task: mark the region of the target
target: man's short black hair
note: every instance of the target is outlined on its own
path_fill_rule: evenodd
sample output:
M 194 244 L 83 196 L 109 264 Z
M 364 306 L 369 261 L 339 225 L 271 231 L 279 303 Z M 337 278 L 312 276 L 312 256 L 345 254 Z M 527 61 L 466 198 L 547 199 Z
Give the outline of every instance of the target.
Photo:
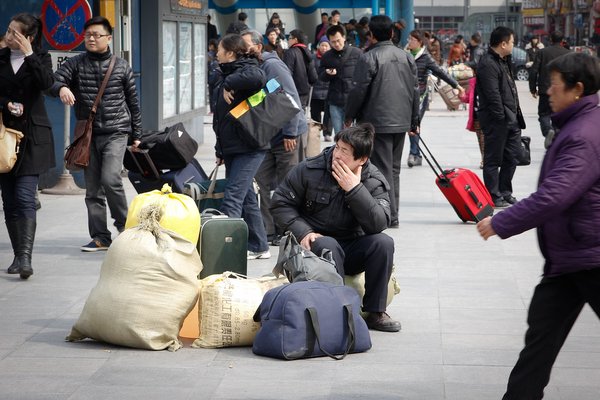
M 88 29 L 90 26 L 95 25 L 102 25 L 107 33 L 111 35 L 112 35 L 113 31 L 113 29 L 109 21 L 105 17 L 101 16 L 95 16 L 86 21 L 84 25 L 84 31 Z
M 340 12 L 336 9 L 337 10 L 333 10 L 331 14 L 332 17 L 336 15 L 340 15 Z
M 559 44 L 560 43 L 564 40 L 564 36 L 563 32 L 559 30 L 554 30 L 550 35 L 550 39 L 551 43 L 555 44 Z
M 479 33 L 475 33 L 471 36 L 471 40 L 477 44 L 481 44 L 482 40 L 482 38 L 480 34 Z
M 334 141 L 336 142 L 341 141 L 352 146 L 353 148 L 353 158 L 357 160 L 363 157 L 370 157 L 373 149 L 375 134 L 375 130 L 372 124 L 368 123 L 363 123 L 356 126 L 343 129 L 335 135 Z
M 326 12 L 322 12 L 321 15 L 321 17 L 326 16 L 328 16 L 328 13 Z
M 334 36 L 338 33 L 340 33 L 344 38 L 346 35 L 346 31 L 343 25 L 341 24 L 337 24 L 339 25 L 333 25 L 328 28 L 326 32 L 327 37 L 330 38 Z
M 495 28 L 492 32 L 490 36 L 490 40 L 489 45 L 491 47 L 495 47 L 499 46 L 503 41 L 508 42 L 511 36 L 514 36 L 514 32 L 510 27 L 500 26 Z
M 393 28 L 394 24 L 388 16 L 384 15 L 377 15 L 370 18 L 369 29 L 371 32 L 373 37 L 378 41 L 383 41 L 390 40 L 392 36 Z
M 240 12 L 238 16 L 238 20 L 241 21 L 245 21 L 247 18 L 248 17 L 246 13 L 244 12 Z

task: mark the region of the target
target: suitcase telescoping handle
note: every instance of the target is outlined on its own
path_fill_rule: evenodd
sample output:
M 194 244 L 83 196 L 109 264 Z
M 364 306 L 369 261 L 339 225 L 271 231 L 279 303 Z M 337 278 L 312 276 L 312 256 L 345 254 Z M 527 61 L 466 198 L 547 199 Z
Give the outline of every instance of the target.
M 417 143 L 418 147 L 426 161 L 428 163 L 437 178 L 438 177 L 443 176 L 444 180 L 449 180 L 446 171 L 442 169 L 442 168 L 433 155 L 428 147 L 423 140 L 420 134 L 416 134 L 418 140 Z M 433 162 L 437 168 L 437 171 L 432 163 Z M 430 157 L 432 161 L 428 158 Z
M 139 149 L 133 150 L 133 146 L 127 146 L 127 151 L 129 151 L 133 160 L 138 168 L 139 173 L 145 176 L 145 172 L 136 157 L 136 153 L 143 155 L 147 163 L 150 168 L 155 180 L 160 180 L 160 175 L 155 165 L 151 159 L 148 153 L 148 149 Z

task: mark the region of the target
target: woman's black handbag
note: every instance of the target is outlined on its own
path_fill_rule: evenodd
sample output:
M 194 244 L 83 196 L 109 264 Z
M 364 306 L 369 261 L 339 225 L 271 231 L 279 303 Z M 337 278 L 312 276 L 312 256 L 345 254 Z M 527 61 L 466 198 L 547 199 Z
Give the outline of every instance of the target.
M 302 111 L 300 107 L 289 94 L 284 91 L 275 79 L 272 79 L 267 82 L 266 87 L 261 90 L 240 103 L 229 112 L 228 116 L 233 122 L 239 126 L 238 132 L 239 132 L 242 140 L 249 146 L 253 148 L 262 148 L 269 144 L 271 140 L 283 127 L 288 122 L 298 113 Z

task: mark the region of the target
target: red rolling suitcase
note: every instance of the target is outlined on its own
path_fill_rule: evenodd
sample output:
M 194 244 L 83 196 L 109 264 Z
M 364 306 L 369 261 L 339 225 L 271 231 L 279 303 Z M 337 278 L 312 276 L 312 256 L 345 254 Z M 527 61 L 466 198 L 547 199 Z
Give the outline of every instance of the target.
M 462 168 L 456 168 L 443 170 L 419 135 L 419 148 L 425 159 L 430 166 L 436 176 L 436 184 L 452 206 L 459 217 L 464 222 L 470 221 L 477 222 L 488 216 L 492 216 L 494 210 L 492 198 L 484 184 L 475 173 L 468 169 Z

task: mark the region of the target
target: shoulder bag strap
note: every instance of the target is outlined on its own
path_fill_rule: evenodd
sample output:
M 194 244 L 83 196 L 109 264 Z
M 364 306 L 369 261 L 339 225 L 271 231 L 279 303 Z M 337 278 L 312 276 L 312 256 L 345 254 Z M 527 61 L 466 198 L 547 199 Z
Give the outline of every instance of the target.
M 112 55 L 107 71 L 97 95 L 91 110 L 91 115 L 95 115 L 99 104 L 101 100 L 109 79 L 111 75 L 115 65 L 116 61 L 116 55 Z

